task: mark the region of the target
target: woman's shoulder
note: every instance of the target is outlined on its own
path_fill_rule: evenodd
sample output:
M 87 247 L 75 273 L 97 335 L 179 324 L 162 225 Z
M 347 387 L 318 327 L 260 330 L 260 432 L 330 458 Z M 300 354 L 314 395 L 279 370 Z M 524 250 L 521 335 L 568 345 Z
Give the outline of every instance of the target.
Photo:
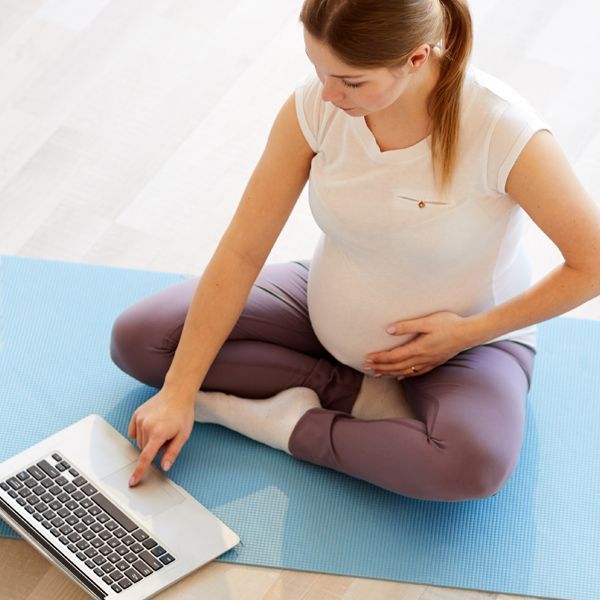
M 510 85 L 501 79 L 482 69 L 471 63 L 470 62 L 465 75 L 465 92 L 468 98 L 467 102 L 471 105 L 474 109 L 487 112 L 494 112 L 499 108 L 504 108 L 510 105 L 529 105 L 527 99 Z

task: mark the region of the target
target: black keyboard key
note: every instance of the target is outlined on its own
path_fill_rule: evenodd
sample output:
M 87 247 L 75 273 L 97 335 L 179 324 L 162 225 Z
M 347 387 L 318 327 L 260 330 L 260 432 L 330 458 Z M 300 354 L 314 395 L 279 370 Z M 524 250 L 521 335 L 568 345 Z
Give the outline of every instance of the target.
M 55 528 L 53 528 L 50 530 L 52 534 L 53 535 L 56 537 L 58 537 L 60 536 L 60 532 Z
M 101 565 L 108 561 L 107 560 L 104 556 L 100 555 L 98 555 L 93 558 L 93 562 L 97 565 Z
M 112 552 L 112 549 L 108 546 L 105 545 L 99 548 L 99 551 L 104 557 Z
M 95 548 L 91 547 L 87 549 L 86 549 L 84 553 L 88 558 L 92 558 L 98 555 L 98 551 Z
M 58 462 L 63 460 L 61 455 L 57 453 L 53 453 L 52 456 L 53 459 Z
M 20 489 L 18 493 L 22 498 L 25 498 L 32 495 L 33 492 L 28 488 L 26 487 L 24 487 Z
M 64 521 L 59 517 L 55 517 L 55 518 L 51 520 L 53 526 L 57 528 L 60 528 L 64 523 Z
M 145 540 L 149 537 L 143 530 L 139 529 L 140 530 L 136 531 L 132 534 L 135 539 L 139 542 Z
M 14 489 L 15 490 L 17 490 L 23 487 L 23 483 L 18 479 L 14 477 L 12 477 L 7 480 L 8 485 Z
M 99 533 L 99 537 L 103 540 L 106 540 L 112 537 L 110 531 L 104 530 L 103 531 Z
M 83 508 L 80 507 L 75 510 L 74 509 L 74 513 L 77 517 L 81 518 L 88 514 L 87 513 Z
M 51 523 L 49 521 L 45 520 L 43 522 L 42 520 L 42 525 L 47 529 L 51 529 L 52 527 Z
M 125 556 L 125 560 L 129 563 L 135 562 L 137 560 L 137 556 L 135 554 L 131 553 Z
M 59 529 L 63 535 L 67 535 L 71 533 L 73 531 L 71 527 L 69 525 L 65 525 L 59 528 Z
M 35 513 L 35 509 L 30 505 L 26 505 L 25 508 L 25 509 L 29 514 L 33 514 Z
M 95 522 L 94 518 L 89 515 L 85 515 L 82 519 L 82 520 L 85 524 L 89 526 Z
M 84 556 L 83 552 L 77 552 L 76 556 L 81 560 L 84 561 L 85 559 L 85 554 Z
M 13 490 L 11 488 L 8 493 L 11 498 L 16 498 L 18 497 L 17 493 Z
M 79 522 L 78 521 L 77 517 L 76 517 L 73 515 L 69 515 L 65 517 L 65 521 L 70 525 L 74 525 Z M 59 513 L 60 515 L 60 510 Z
M 77 488 L 71 483 L 67 483 L 67 484 L 63 486 L 64 491 L 67 493 L 71 494 L 77 490 Z
M 89 543 L 87 541 L 83 540 L 80 541 L 76 543 L 76 545 L 80 550 L 84 550 L 90 547 Z
M 95 536 L 94 532 L 87 530 L 82 535 L 83 538 L 88 541 L 96 537 Z
M 41 480 L 45 478 L 45 474 L 44 473 L 40 468 L 36 466 L 31 467 L 26 470 L 37 480 Z
M 111 521 L 104 526 L 110 531 L 112 531 L 118 527 L 117 523 L 113 522 L 115 521 Z
M 134 539 L 132 536 L 128 535 L 121 540 L 123 544 L 130 545 L 134 543 Z
M 122 558 L 120 561 L 115 564 L 116 568 L 121 571 L 123 572 L 125 570 L 129 568 L 129 564 L 125 561 Z
M 60 476 L 55 480 L 57 485 L 64 486 L 68 483 L 68 481 L 64 476 Z
M 85 508 L 88 508 L 92 506 L 94 504 L 93 503 L 89 498 L 85 497 L 80 501 L 80 505 Z M 72 495 L 75 496 L 75 494 Z
M 79 541 L 80 539 L 81 541 L 81 537 L 78 533 L 74 532 L 67 536 L 70 541 L 74 543 Z
M 115 566 L 110 562 L 105 562 L 107 563 L 103 564 L 101 568 L 102 568 L 105 573 L 109 573 L 114 570 L 115 570 Z
M 157 543 L 154 539 L 150 538 L 147 538 L 142 544 L 146 549 L 150 549 L 157 545 Z
M 37 496 L 33 495 L 27 498 L 27 503 L 31 504 L 29 505 L 34 505 L 41 504 L 41 501 Z
M 80 476 L 79 475 L 79 474 L 74 468 L 70 468 L 72 469 L 69 469 L 69 473 L 74 477 Z
M 55 513 L 51 510 L 49 510 L 43 513 L 44 517 L 48 520 L 54 519 L 56 517 L 56 513 Z
M 141 546 L 138 542 L 130 547 L 130 551 L 134 553 L 138 554 L 144 550 L 143 546 Z
M 87 566 L 91 569 L 94 568 L 94 563 L 89 559 L 88 558 L 85 562 L 86 566 Z
M 123 556 L 129 552 L 129 549 L 125 546 L 121 544 L 121 545 L 115 548 L 115 551 L 121 556 Z
M 6 491 L 7 491 L 11 488 L 10 487 L 6 482 L 1 482 L 0 484 L 0 488 Z
M 90 484 L 86 484 L 88 485 L 83 486 L 80 488 L 86 495 L 91 496 L 99 491 Z
M 54 497 L 50 494 L 46 493 L 46 491 L 44 487 L 38 485 L 32 489 L 32 492 L 39 496 L 46 502 L 48 502 L 54 499 Z
M 142 577 L 135 569 L 131 568 L 126 571 L 124 571 L 124 574 L 134 583 L 136 583 L 142 580 Z
M 43 460 L 39 462 L 38 461 L 37 465 L 47 476 L 53 479 L 59 476 L 59 472 L 53 467 L 45 460 Z
M 54 484 L 53 480 L 49 478 L 45 478 L 40 482 L 42 486 L 46 489 L 47 489 L 53 486 Z
M 77 501 L 79 501 L 85 498 L 84 494 L 82 492 L 78 491 L 77 491 L 72 494 L 72 498 Z
M 63 492 L 62 488 L 57 485 L 53 486 L 48 491 L 54 495 L 55 497 Z
M 113 533 L 114 536 L 118 538 L 121 538 L 125 536 L 126 534 L 126 532 L 121 528 L 117 528 Z
M 69 463 L 64 460 L 62 460 L 60 464 L 60 465 L 64 467 L 64 469 L 68 469 L 72 466 Z M 58 469 L 58 464 L 57 467 Z
M 103 545 L 103 541 L 99 538 L 94 538 L 90 543 L 94 548 L 98 548 Z
M 64 536 L 60 536 L 59 539 L 63 545 L 68 545 L 69 542 L 68 541 Z
M 104 582 L 110 585 L 114 584 L 113 583 L 113 581 L 109 575 L 104 575 L 102 578 Z
M 103 529 L 102 525 L 96 522 L 94 522 L 94 523 L 90 525 L 90 529 L 95 533 L 98 533 L 103 530 Z
M 145 551 L 140 554 L 140 558 L 143 560 L 156 571 L 163 567 L 163 564 L 147 551 Z
M 110 576 L 113 581 L 116 582 L 123 577 L 123 575 L 117 568 L 115 571 L 111 572 Z
M 71 482 L 75 485 L 79 487 L 88 483 L 86 479 L 84 477 L 80 476 L 78 476 Z
M 109 500 L 104 495 L 97 493 L 90 498 L 96 503 L 128 532 L 134 531 L 138 526 L 118 508 Z
M 22 498 L 17 498 L 17 503 L 22 506 L 25 506 L 26 504 L 26 500 Z
M 95 516 L 102 513 L 101 509 L 99 507 L 94 505 L 89 508 L 88 511 L 90 514 Z
M 110 538 L 106 543 L 112 548 L 114 549 L 115 548 L 120 544 L 120 541 L 116 538 Z
M 130 587 L 133 584 L 125 577 L 120 580 L 119 581 L 119 585 L 120 585 L 122 589 L 126 589 Z
M 176 559 L 168 553 L 161 556 L 160 555 L 160 559 L 165 565 L 170 563 L 174 561 Z
M 70 510 L 74 510 L 77 509 L 79 505 L 73 500 L 69 500 L 64 506 Z
M 107 515 L 103 513 L 97 516 L 97 521 L 101 523 L 106 523 L 109 519 L 108 515 Z
M 107 556 L 107 558 L 112 564 L 116 563 L 120 560 L 120 556 L 114 552 Z
M 17 474 L 17 478 L 22 481 L 23 481 L 29 478 L 29 474 L 25 471 L 23 471 Z
M 77 551 L 77 549 L 75 545 L 74 544 L 70 544 L 69 543 L 68 548 L 72 553 L 76 553 Z
M 49 503 L 49 507 L 53 510 L 58 511 L 61 507 L 62 509 L 62 503 L 57 498 Z
M 62 463 L 57 463 L 55 466 L 56 469 L 60 472 L 62 472 L 66 470 L 66 468 L 64 464 Z
M 155 546 L 151 551 L 151 552 L 153 555 L 158 557 L 165 553 L 166 551 L 163 547 L 159 546 Z
M 137 560 L 133 565 L 145 578 L 154 572 L 151 567 L 144 562 L 140 560 Z
M 82 523 L 78 522 L 80 523 L 75 524 L 73 527 L 77 533 L 82 533 L 87 530 L 86 526 Z
M 38 482 L 37 480 L 31 477 L 23 481 L 25 485 L 26 486 L 31 489 L 32 488 L 37 486 Z
M 118 593 L 123 590 L 122 589 L 118 583 L 114 583 L 111 587 L 111 589 L 117 593 Z
M 100 577 L 104 574 L 102 570 L 100 568 L 96 567 L 95 569 L 94 567 L 94 573 Z

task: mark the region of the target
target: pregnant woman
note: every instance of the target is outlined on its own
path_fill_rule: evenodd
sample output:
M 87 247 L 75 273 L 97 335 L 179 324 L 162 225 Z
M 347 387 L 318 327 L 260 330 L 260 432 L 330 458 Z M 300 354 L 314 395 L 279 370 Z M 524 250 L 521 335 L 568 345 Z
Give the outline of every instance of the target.
M 231 222 L 201 277 L 180 282 L 127 308 L 113 324 L 111 358 L 124 372 L 160 390 L 133 413 L 128 430 L 142 451 L 130 485 L 136 485 L 157 453 L 163 451 L 161 466 L 168 471 L 190 434 L 195 421 L 217 423 L 308 462 L 328 467 L 412 498 L 455 501 L 488 497 L 502 488 L 517 465 L 524 432 L 524 409 L 535 357 L 536 323 L 563 313 L 600 294 L 600 213 L 575 176 L 553 135 L 531 106 L 508 85 L 471 65 L 472 23 L 467 4 L 461 0 L 306 0 L 300 14 L 307 56 L 317 71 L 295 88 L 276 117 L 265 148 Z M 322 234 L 311 260 L 264 264 L 307 181 L 310 207 Z M 560 249 L 565 261 L 533 286 L 521 241 L 525 212 Z M 397 411 L 402 398 L 410 412 Z

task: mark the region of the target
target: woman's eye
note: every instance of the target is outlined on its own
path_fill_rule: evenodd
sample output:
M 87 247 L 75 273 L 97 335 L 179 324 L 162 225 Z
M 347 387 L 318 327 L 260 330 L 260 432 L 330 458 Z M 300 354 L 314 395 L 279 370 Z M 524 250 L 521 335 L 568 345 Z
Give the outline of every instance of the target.
M 354 84 L 346 83 L 348 82 L 342 80 L 344 85 L 347 87 L 353 88 L 357 88 L 362 86 L 364 84 L 360 83 L 358 84 Z

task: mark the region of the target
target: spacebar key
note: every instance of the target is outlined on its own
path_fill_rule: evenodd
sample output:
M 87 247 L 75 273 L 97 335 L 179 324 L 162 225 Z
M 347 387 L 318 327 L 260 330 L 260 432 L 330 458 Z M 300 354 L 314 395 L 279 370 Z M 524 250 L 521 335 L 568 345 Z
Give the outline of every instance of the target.
M 98 493 L 90 497 L 90 498 L 116 521 L 128 532 L 130 532 L 138 528 L 138 525 L 129 519 L 124 513 L 102 494 Z

